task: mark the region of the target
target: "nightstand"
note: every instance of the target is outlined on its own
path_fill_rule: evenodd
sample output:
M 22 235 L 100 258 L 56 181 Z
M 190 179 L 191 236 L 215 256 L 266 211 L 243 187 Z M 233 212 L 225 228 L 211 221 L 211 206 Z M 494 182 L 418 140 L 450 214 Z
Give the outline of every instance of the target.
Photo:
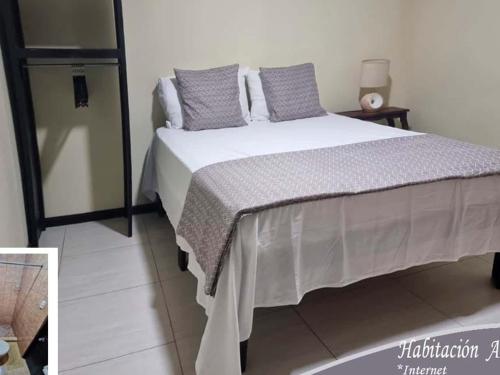
M 381 120 L 385 119 L 390 127 L 395 127 L 395 119 L 399 118 L 403 129 L 409 130 L 409 127 L 407 119 L 407 114 L 409 111 L 409 109 L 394 107 L 387 107 L 383 108 L 377 112 L 366 112 L 362 110 L 340 112 L 336 114 L 367 121 L 374 121 Z

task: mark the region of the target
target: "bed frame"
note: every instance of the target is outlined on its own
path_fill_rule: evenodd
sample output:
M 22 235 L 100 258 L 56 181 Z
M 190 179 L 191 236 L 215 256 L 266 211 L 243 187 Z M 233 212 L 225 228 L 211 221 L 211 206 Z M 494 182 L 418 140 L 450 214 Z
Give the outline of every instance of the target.
M 496 253 L 494 259 L 492 274 L 492 282 L 495 288 L 500 290 L 500 253 Z M 247 359 L 248 339 L 247 341 L 240 342 L 240 359 L 241 371 L 245 372 L 246 369 Z M 178 249 L 178 264 L 181 271 L 186 271 L 188 267 L 189 255 L 188 253 L 183 251 L 179 246 Z
M 491 274 L 491 279 L 496 289 L 500 289 L 500 253 L 496 253 L 495 258 L 493 262 L 493 270 Z M 187 268 L 189 261 L 189 254 L 184 251 L 177 245 L 177 261 L 179 265 L 179 269 L 183 272 L 187 270 Z M 240 342 L 240 356 L 241 372 L 245 372 L 247 364 L 248 340 Z

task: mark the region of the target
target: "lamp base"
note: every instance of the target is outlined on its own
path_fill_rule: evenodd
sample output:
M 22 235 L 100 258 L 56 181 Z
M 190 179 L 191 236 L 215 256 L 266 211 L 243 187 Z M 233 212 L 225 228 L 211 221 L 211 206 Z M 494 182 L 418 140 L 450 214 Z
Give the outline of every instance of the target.
M 370 93 L 363 96 L 360 101 L 360 105 L 363 111 L 366 112 L 378 112 L 382 107 L 384 103 L 384 99 L 383 98 L 380 94 L 376 93 Z

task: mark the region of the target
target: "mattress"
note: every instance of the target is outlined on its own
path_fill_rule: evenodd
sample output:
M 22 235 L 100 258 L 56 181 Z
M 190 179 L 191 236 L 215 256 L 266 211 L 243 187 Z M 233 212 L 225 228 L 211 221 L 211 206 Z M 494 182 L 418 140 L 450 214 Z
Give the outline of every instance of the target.
M 197 170 L 208 165 L 220 162 L 253 156 L 323 148 L 375 140 L 416 135 L 421 133 L 412 132 L 333 114 L 327 116 L 275 123 L 265 121 L 251 122 L 249 126 L 243 127 L 198 131 L 194 132 L 161 127 L 157 130 L 153 147 L 156 161 L 162 165 L 155 170 L 157 179 L 143 189 L 150 197 L 154 191 L 159 191 L 168 216 L 175 228 L 179 221 L 192 174 Z

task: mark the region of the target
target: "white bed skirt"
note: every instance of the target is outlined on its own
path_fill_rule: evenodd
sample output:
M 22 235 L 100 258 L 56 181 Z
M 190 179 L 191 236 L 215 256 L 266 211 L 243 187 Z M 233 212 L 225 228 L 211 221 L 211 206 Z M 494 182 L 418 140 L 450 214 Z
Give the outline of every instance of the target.
M 360 280 L 423 264 L 440 261 L 455 261 L 467 255 L 479 255 L 500 250 L 500 175 L 466 180 L 452 180 L 408 187 L 387 191 L 299 204 L 269 210 L 242 218 L 224 268 L 219 280 L 215 298 L 203 294 L 204 274 L 192 255 L 189 260 L 189 269 L 198 279 L 197 302 L 205 308 L 208 318 L 196 363 L 196 372 L 201 375 L 240 374 L 239 342 L 248 339 L 251 334 L 254 308 L 298 304 L 307 291 L 327 287 L 341 287 Z M 188 244 L 182 237 L 177 237 L 177 242 L 183 250 L 193 253 Z

